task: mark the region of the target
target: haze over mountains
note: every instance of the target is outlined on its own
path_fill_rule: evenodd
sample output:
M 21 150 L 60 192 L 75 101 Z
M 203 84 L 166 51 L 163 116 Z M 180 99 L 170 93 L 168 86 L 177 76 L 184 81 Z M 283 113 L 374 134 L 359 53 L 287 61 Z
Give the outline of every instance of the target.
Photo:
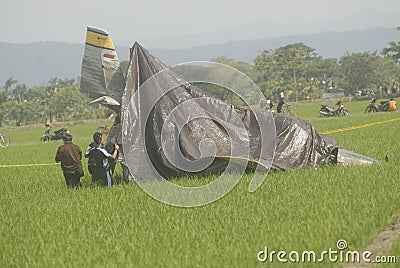
M 214 44 L 226 43 L 228 41 L 254 40 L 292 36 L 316 34 L 325 32 L 343 32 L 361 30 L 372 28 L 392 27 L 394 31 L 399 24 L 399 16 L 397 12 L 390 13 L 391 8 L 398 9 L 395 7 L 387 6 L 387 12 L 383 13 L 374 9 L 369 9 L 361 6 L 357 9 L 339 14 L 335 13 L 333 6 L 327 8 L 320 14 L 309 12 L 313 15 L 306 19 L 301 13 L 297 16 L 291 16 L 287 13 L 281 15 L 280 19 L 274 18 L 261 19 L 256 19 L 252 22 L 242 23 L 233 23 L 229 26 L 219 26 L 227 19 L 222 16 L 222 21 L 214 26 L 213 30 L 201 31 L 194 31 L 190 33 L 181 33 L 181 29 L 172 29 L 180 32 L 154 36 L 152 35 L 160 31 L 154 31 L 148 30 L 148 37 L 142 33 L 140 39 L 144 46 L 153 48 L 179 49 Z M 132 46 L 132 39 L 118 38 L 114 35 L 118 33 L 109 32 L 118 45 Z M 199 25 L 204 25 L 205 21 L 202 24 L 199 20 Z M 307 5 L 307 1 L 303 1 L 304 5 Z
M 264 49 L 275 49 L 290 44 L 300 42 L 315 49 L 317 54 L 325 58 L 339 58 L 347 53 L 382 51 L 392 40 L 397 42 L 400 38 L 400 32 L 394 27 L 379 27 L 348 31 L 335 31 L 297 35 L 291 34 L 259 39 L 254 37 L 254 33 L 247 36 L 243 36 L 242 40 L 225 42 L 221 39 L 211 37 L 197 36 L 202 40 L 198 42 L 194 39 L 188 39 L 187 43 L 183 42 L 185 36 L 171 36 L 158 40 L 145 40 L 142 44 L 141 40 L 123 41 L 114 41 L 120 61 L 129 60 L 129 47 L 136 41 L 143 45 L 155 56 L 168 65 L 172 65 L 189 61 L 208 61 L 220 56 L 226 56 L 235 60 L 253 63 L 253 59 Z M 77 78 L 80 74 L 80 69 L 84 48 L 84 39 L 81 44 L 77 43 L 57 42 L 36 42 L 23 44 L 0 42 L 0 50 L 2 54 L 2 60 L 0 64 L 0 85 L 4 85 L 5 81 L 11 76 L 21 84 L 25 84 L 30 87 L 43 85 L 53 78 Z M 206 40 L 213 40 L 213 44 L 208 44 Z M 232 31 L 232 40 L 236 39 L 233 33 Z

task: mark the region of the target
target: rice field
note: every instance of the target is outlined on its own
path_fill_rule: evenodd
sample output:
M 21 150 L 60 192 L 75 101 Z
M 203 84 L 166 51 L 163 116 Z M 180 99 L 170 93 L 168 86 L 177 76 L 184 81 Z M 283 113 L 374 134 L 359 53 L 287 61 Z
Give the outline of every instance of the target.
M 0 148 L 0 250 L 1 256 L 0 267 L 280 267 L 290 264 L 303 267 L 339 267 L 346 262 L 330 259 L 321 252 L 338 249 L 337 241 L 346 242 L 347 247 L 340 252 L 362 251 L 381 230 L 393 223 L 400 211 L 400 120 L 331 134 L 344 148 L 377 159 L 380 163 L 369 166 L 325 166 L 315 170 L 305 169 L 271 173 L 259 189 L 252 194 L 247 191 L 252 175 L 247 173 L 232 191 L 224 197 L 209 205 L 193 208 L 180 208 L 164 204 L 147 195 L 138 185 L 125 183 L 119 165 L 115 173 L 116 185 L 110 188 L 103 188 L 92 184 L 86 168 L 87 159 L 83 159 L 86 174 L 82 179 L 83 188 L 77 190 L 66 189 L 60 166 L 54 162 L 55 152 L 63 141 L 54 141 L 43 144 L 38 140 L 45 129 L 41 126 L 24 129 L 2 130 L 3 134 L 11 138 L 11 147 Z M 292 107 L 298 116 L 309 122 L 320 132 L 400 118 L 400 112 L 388 113 L 364 114 L 366 101 L 344 103 L 350 112 L 350 116 L 341 118 L 318 118 L 319 104 Z M 74 137 L 74 143 L 85 149 L 99 124 L 82 122 L 67 126 Z M 203 178 L 184 178 L 173 180 L 190 186 L 213 181 L 214 176 Z M 396 256 L 400 263 L 400 240 L 396 240 L 388 255 Z M 316 252 L 316 259 L 301 261 L 301 252 Z M 279 258 L 279 250 L 288 254 Z M 297 261 L 295 251 L 300 254 Z

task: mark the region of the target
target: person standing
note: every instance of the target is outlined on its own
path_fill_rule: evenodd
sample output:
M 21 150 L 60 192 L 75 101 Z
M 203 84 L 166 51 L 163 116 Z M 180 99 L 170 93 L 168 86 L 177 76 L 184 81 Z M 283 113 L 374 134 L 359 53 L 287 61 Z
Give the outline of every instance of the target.
M 396 96 L 397 92 L 397 81 L 395 81 L 393 82 L 392 91 L 392 95 L 395 96 Z
M 65 134 L 63 137 L 64 144 L 59 147 L 56 154 L 55 159 L 56 163 L 61 162 L 61 167 L 66 183 L 67 187 L 73 188 L 77 188 L 81 186 L 80 178 L 84 175 L 81 159 L 82 159 L 82 151 L 79 146 L 72 143 L 72 136 L 69 134 Z
M 390 96 L 390 91 L 389 84 L 386 82 L 383 83 L 383 88 L 387 95 Z
M 117 159 L 119 146 L 116 143 L 113 147 L 113 152 L 108 152 L 104 147 L 104 141 L 101 132 L 96 132 L 93 136 L 94 142 L 87 147 L 85 153 L 85 157 L 89 158 L 89 162 L 93 163 L 91 168 L 92 180 L 95 182 L 100 181 L 105 187 L 106 185 L 110 187 L 112 184 L 112 178 L 110 173 L 110 169 L 109 165 L 107 161 L 108 158 Z
M 50 135 L 50 131 L 52 128 L 50 124 L 51 123 L 46 122 L 45 125 L 45 134 L 46 134 Z
M 282 109 L 285 102 L 284 102 L 283 98 L 280 98 L 280 99 L 277 106 L 277 113 L 282 113 Z
M 271 111 L 271 106 L 272 108 L 271 103 L 271 99 L 269 98 L 267 98 L 266 103 L 266 109 L 267 111 Z

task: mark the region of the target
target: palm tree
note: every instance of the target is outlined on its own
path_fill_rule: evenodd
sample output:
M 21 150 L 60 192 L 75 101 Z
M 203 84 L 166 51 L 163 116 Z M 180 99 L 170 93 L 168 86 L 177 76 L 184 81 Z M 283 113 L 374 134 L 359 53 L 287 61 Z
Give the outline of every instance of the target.
M 382 54 L 385 56 L 391 58 L 396 64 L 400 59 L 400 42 L 397 43 L 393 41 L 391 42 L 389 42 L 389 47 L 385 48 L 382 49 Z
M 21 94 L 23 94 L 27 89 L 26 85 L 24 84 L 18 84 L 15 89 L 14 96 L 15 94 L 15 99 L 16 99 L 18 103 L 22 103 L 23 101 L 23 97 L 22 99 Z
M 7 92 L 9 88 L 10 90 L 12 86 L 12 85 L 17 83 L 18 81 L 13 79 L 13 77 L 9 77 L 11 78 L 7 78 L 9 79 L 5 82 L 4 87 L 6 90 Z

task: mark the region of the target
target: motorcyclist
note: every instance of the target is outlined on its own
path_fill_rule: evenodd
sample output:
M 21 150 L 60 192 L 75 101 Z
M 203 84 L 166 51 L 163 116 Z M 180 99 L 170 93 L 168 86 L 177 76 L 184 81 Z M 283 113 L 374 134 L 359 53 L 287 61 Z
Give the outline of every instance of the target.
M 51 123 L 46 122 L 45 125 L 45 134 L 46 134 L 50 135 L 50 131 L 52 128 L 50 124 Z
M 50 140 L 59 140 L 64 138 L 62 137 L 66 134 L 69 134 L 69 132 L 67 128 L 62 128 L 58 130 L 54 131 L 54 134 L 50 133 L 50 132 L 52 128 L 51 124 L 47 122 L 45 124 L 45 133 L 42 135 L 40 140 L 44 142 L 46 142 Z
M 342 111 L 345 107 L 342 102 L 343 101 L 339 101 L 336 105 L 338 105 L 339 106 L 337 112 L 338 115 L 340 115 Z
M 388 103 L 389 105 L 389 111 L 396 111 L 397 109 L 397 105 L 396 101 L 392 98 L 391 97 Z

